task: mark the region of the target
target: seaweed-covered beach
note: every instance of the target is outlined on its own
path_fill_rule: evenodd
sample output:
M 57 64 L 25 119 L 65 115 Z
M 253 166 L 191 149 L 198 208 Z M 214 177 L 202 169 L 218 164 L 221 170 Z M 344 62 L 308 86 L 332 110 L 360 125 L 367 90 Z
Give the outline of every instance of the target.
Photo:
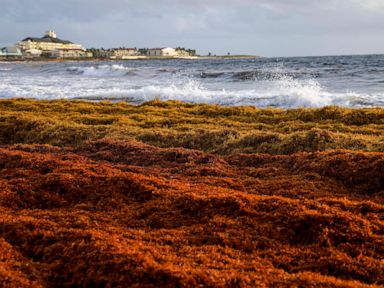
M 330 106 L 317 109 L 266 109 L 155 101 L 133 106 L 124 102 L 46 101 L 11 99 L 0 101 L 0 275 L 4 287 L 380 287 L 384 282 L 384 108 L 349 109 Z

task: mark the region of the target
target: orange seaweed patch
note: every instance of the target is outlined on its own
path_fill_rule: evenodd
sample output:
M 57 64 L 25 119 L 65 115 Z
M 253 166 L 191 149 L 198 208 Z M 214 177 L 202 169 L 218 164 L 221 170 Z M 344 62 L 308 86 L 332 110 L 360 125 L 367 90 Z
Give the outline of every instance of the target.
M 29 145 L 3 146 L 0 150 L 0 286 L 11 287 L 125 287 L 129 286 L 152 287 L 309 287 L 359 287 L 384 285 L 384 169 L 384 154 L 346 151 L 335 151 L 274 156 L 264 154 L 250 155 L 240 154 L 223 157 L 194 150 L 158 148 L 138 142 L 103 140 L 71 148 L 56 148 L 45 145 Z

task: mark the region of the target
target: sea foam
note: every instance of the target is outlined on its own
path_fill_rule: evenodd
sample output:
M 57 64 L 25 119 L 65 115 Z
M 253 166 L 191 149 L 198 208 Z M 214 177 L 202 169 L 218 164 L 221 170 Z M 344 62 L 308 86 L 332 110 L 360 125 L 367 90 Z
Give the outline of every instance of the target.
M 87 76 L 98 77 L 109 77 L 124 76 L 128 73 L 133 70 L 133 69 L 126 67 L 122 65 L 114 64 L 110 65 L 105 65 L 93 66 L 85 67 L 73 66 L 66 69 L 70 73 Z
M 154 99 L 184 101 L 194 103 L 205 103 L 235 106 L 244 105 L 251 105 L 259 107 L 278 107 L 285 108 L 308 107 L 321 107 L 331 105 L 351 107 L 361 107 L 384 106 L 384 89 L 380 75 L 361 80 L 363 72 L 357 76 L 351 72 L 354 68 L 339 66 L 334 70 L 331 61 L 327 58 L 312 59 L 302 58 L 298 59 L 273 60 L 245 61 L 168 61 L 72 62 L 39 64 L 35 63 L 0 65 L 0 98 L 20 97 L 43 99 L 101 99 L 120 100 L 138 103 Z M 330 61 L 324 66 L 323 61 Z

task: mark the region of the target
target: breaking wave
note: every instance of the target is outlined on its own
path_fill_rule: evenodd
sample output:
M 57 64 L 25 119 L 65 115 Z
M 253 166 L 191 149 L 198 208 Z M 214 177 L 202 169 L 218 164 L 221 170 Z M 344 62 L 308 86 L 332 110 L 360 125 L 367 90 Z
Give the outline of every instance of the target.
M 361 95 L 357 93 L 331 93 L 323 90 L 321 86 L 314 80 L 310 80 L 303 82 L 288 80 L 283 80 L 273 83 L 269 90 L 261 91 L 256 89 L 236 91 L 220 90 L 211 90 L 204 87 L 198 81 L 190 80 L 182 85 L 177 85 L 173 84 L 165 86 L 159 85 L 151 85 L 134 89 L 129 89 L 117 91 L 106 91 L 97 95 L 79 97 L 83 99 L 96 100 L 123 100 L 138 103 L 156 99 L 165 100 L 177 100 L 185 102 L 215 104 L 233 106 L 250 105 L 260 107 L 279 107 L 286 108 L 309 107 L 322 107 L 332 105 L 351 107 L 367 107 L 376 105 L 368 100 L 372 97 L 368 95 Z
M 134 75 L 134 70 L 131 68 L 122 65 L 116 64 L 112 64 L 114 65 L 101 65 L 97 66 L 81 67 L 77 66 L 69 67 L 65 70 L 71 74 L 72 74 L 95 77 L 117 77 L 130 75 Z
M 164 83 L 157 81 L 143 85 L 132 85 L 128 82 L 117 80 L 113 82 L 103 79 L 95 80 L 91 78 L 76 82 L 58 83 L 54 79 L 52 84 L 47 86 L 46 79 L 34 79 L 29 81 L 22 86 L 0 82 L 0 98 L 21 97 L 43 99 L 56 99 L 60 98 L 73 99 L 124 101 L 139 103 L 155 99 L 166 100 L 176 100 L 194 103 L 204 103 L 234 106 L 249 105 L 260 107 L 280 107 L 285 108 L 308 107 L 321 107 L 331 105 L 336 105 L 350 107 L 367 107 L 380 105 L 384 105 L 382 95 L 365 95 L 351 92 L 345 93 L 332 93 L 324 89 L 315 79 L 299 80 L 286 76 L 274 81 L 258 81 L 244 89 L 216 89 L 208 88 L 201 82 L 196 79 L 178 79 L 177 83 L 168 82 Z M 85 69 L 87 75 L 95 75 L 91 73 L 102 73 Z
M 18 97 L 44 99 L 91 99 L 95 100 L 106 99 L 113 101 L 118 100 L 140 103 L 153 99 L 174 100 L 197 103 L 205 103 L 237 106 L 242 105 L 251 105 L 259 107 L 280 107 L 284 108 L 305 107 L 321 107 L 331 105 L 351 107 L 363 107 L 384 106 L 384 56 L 360 58 L 324 57 L 313 58 L 267 59 L 247 61 L 127 61 L 105 62 L 82 62 L 5 64 L 0 66 L 0 98 Z

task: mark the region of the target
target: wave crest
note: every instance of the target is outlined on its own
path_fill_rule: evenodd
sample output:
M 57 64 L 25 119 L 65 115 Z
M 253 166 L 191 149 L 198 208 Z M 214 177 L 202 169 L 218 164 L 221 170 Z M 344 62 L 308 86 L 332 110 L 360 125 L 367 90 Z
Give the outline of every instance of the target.
M 96 66 L 80 67 L 75 66 L 67 68 L 66 70 L 71 74 L 81 75 L 95 77 L 117 77 L 122 76 L 133 75 L 134 74 L 134 70 L 130 68 L 123 65 L 117 64 L 114 64 L 110 65 L 100 65 Z

